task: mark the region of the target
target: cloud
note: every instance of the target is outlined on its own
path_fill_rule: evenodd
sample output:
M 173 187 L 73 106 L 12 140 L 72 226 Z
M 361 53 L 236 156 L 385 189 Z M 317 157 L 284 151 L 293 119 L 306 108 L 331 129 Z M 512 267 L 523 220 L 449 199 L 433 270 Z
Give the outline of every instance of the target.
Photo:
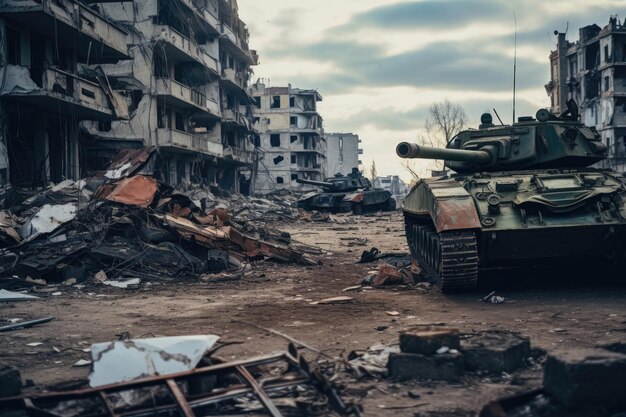
M 444 29 L 455 28 L 478 21 L 487 21 L 511 14 L 511 8 L 507 4 L 496 1 L 472 0 L 427 0 L 401 3 L 377 7 L 357 15 L 347 24 L 338 29 L 338 31 L 347 31 L 355 28 L 370 27 L 385 29 L 412 28 L 428 28 L 440 30 Z
M 270 78 L 273 86 L 291 84 L 296 87 L 318 89 L 325 99 L 320 105 L 327 131 L 354 131 L 363 139 L 363 162 L 367 167 L 375 157 L 380 174 L 406 174 L 393 150 L 398 139 L 415 139 L 423 126 L 429 104 L 447 98 L 464 106 L 473 126 L 477 125 L 481 113 L 495 107 L 506 124 L 510 122 L 513 62 L 514 10 L 517 17 L 517 115 L 533 115 L 539 107 L 550 106 L 543 86 L 549 79 L 549 54 L 555 47 L 554 30 L 565 31 L 567 27 L 570 41 L 578 40 L 578 28 L 595 23 L 602 27 L 606 25 L 610 16 L 624 10 L 624 0 L 552 0 L 329 0 L 304 3 L 291 0 L 238 0 L 242 20 L 249 24 L 251 46 L 259 51 L 262 65 L 254 69 L 256 76 Z
M 309 83 L 324 86 L 323 94 L 335 94 L 359 86 L 422 86 L 494 91 L 510 88 L 512 75 L 512 59 L 499 52 L 483 49 L 481 45 L 462 45 L 457 42 L 448 42 L 436 43 L 420 49 L 396 55 L 388 56 L 382 47 L 376 45 L 356 44 L 332 40 L 303 45 L 297 49 L 289 48 L 277 48 L 270 50 L 271 57 L 295 60 L 315 57 L 320 63 L 332 62 L 337 70 L 335 74 L 325 74 L 321 77 L 308 77 Z M 519 80 L 519 88 L 526 88 L 545 84 L 547 75 L 548 67 L 534 60 L 519 57 L 518 63 L 526 75 Z

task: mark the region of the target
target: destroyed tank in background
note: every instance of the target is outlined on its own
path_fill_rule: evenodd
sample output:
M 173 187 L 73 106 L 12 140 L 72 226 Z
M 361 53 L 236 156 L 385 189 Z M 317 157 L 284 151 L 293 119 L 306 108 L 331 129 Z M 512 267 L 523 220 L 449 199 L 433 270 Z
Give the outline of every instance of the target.
M 410 191 L 404 202 L 404 212 L 407 238 L 412 255 L 426 272 L 435 278 L 443 291 L 468 290 L 476 287 L 479 271 L 500 268 L 560 265 L 561 261 L 567 263 L 609 259 L 612 267 L 624 268 L 626 228 L 626 211 L 622 196 L 626 189 L 624 177 L 614 171 L 594 169 L 590 166 L 606 158 L 607 148 L 596 131 L 578 122 L 578 107 L 570 100 L 567 112 L 557 117 L 544 109 L 537 111 L 536 118 L 523 117 L 512 125 L 493 126 L 489 113 L 482 115 L 480 129 L 461 131 L 443 150 L 404 142 L 397 145 L 396 152 L 402 158 L 444 159 L 446 166 L 457 174 L 420 180 Z
M 298 207 L 307 210 L 329 211 L 334 213 L 351 211 L 355 214 L 382 210 L 387 211 L 392 211 L 396 209 L 396 203 L 390 192 L 386 190 L 373 188 L 370 180 L 362 176 L 358 169 L 354 168 L 348 176 L 338 175 L 326 179 L 326 181 L 318 181 L 298 179 L 297 183 L 314 185 L 322 188 L 323 192 L 310 192 L 302 196 L 298 201 Z

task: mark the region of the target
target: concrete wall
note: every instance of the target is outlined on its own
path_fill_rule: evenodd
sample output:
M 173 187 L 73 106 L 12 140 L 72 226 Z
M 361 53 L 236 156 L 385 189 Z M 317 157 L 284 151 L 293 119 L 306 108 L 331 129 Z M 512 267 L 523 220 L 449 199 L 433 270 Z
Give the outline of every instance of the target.
M 327 151 L 327 161 L 326 176 L 331 177 L 338 173 L 345 175 L 349 174 L 353 168 L 359 168 L 359 139 L 358 135 L 351 133 L 326 133 Z

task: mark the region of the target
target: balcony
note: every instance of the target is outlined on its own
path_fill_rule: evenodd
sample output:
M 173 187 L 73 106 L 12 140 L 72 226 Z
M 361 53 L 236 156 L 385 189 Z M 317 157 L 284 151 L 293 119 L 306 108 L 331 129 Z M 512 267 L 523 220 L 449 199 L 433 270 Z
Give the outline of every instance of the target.
M 314 147 L 309 144 L 309 146 L 305 148 L 303 144 L 292 143 L 289 148 L 291 152 L 296 153 L 307 153 L 324 154 L 324 150 L 322 146 L 317 145 Z
M 223 156 L 223 148 L 221 143 L 214 141 L 203 135 L 193 134 L 169 128 L 161 128 L 157 130 L 157 142 L 159 147 L 166 148 L 171 148 L 174 150 L 189 153 L 198 152 L 214 156 Z
M 309 127 L 291 126 L 290 128 L 290 132 L 295 133 L 300 133 L 304 134 L 308 133 L 311 134 L 322 135 L 323 133 L 323 129 L 319 127 Z
M 252 121 L 242 113 L 236 110 L 232 109 L 226 109 L 221 113 L 223 114 L 222 123 L 231 124 L 237 124 L 237 125 L 245 128 L 246 130 L 251 131 L 253 130 Z
M 241 74 L 236 72 L 233 68 L 222 68 L 221 74 L 222 76 L 221 80 L 222 84 L 226 84 L 227 87 L 238 89 L 242 91 L 247 94 L 248 94 L 246 87 L 246 80 Z
M 0 15 L 7 17 L 16 22 L 22 27 L 58 40 L 58 44 L 72 46 L 77 45 L 78 62 L 101 63 L 114 63 L 120 60 L 129 59 L 127 47 L 127 33 L 123 30 L 83 4 L 72 0 L 40 0 L 36 1 L 4 0 L 0 2 Z
M 252 164 L 254 161 L 254 152 L 232 147 L 228 146 L 230 147 L 225 147 L 223 151 L 225 159 L 231 159 L 238 162 L 245 164 Z
M 245 62 L 249 65 L 258 65 L 258 57 L 255 50 L 254 52 L 250 51 L 247 42 L 242 40 L 228 25 L 221 23 L 220 26 L 221 31 L 220 42 L 220 47 L 224 47 L 232 52 L 237 57 Z
M 221 114 L 217 101 L 208 98 L 200 92 L 190 87 L 169 78 L 156 78 L 154 94 L 164 97 L 166 103 L 177 107 L 186 108 L 193 110 L 203 112 L 197 117 L 202 118 L 206 115 L 206 118 L 220 118 Z
M 205 67 L 216 77 L 220 75 L 218 60 L 210 55 L 197 44 L 175 30 L 169 26 L 163 25 L 155 25 L 153 34 L 155 42 L 163 42 L 165 48 L 165 52 L 169 59 L 180 62 L 195 62 Z
M 19 99 L 20 104 L 25 104 L 39 107 L 53 114 L 61 114 L 74 117 L 78 120 L 104 120 L 127 119 L 129 115 L 127 103 L 121 96 L 110 90 L 106 91 L 98 84 L 73 74 L 54 68 L 49 68 L 43 71 L 40 87 L 29 78 L 30 74 L 27 68 L 8 64 L 5 68 L 6 73 L 12 78 L 21 80 L 19 85 L 13 86 L 12 90 L 2 92 L 3 96 L 9 99 Z
M 302 172 L 307 172 L 322 173 L 322 168 L 320 164 L 313 164 L 315 165 L 307 166 L 298 166 L 295 171 Z
M 218 17 L 218 7 L 216 1 L 209 1 L 206 6 L 201 1 L 195 0 L 180 0 L 182 4 L 188 8 L 195 16 L 199 18 L 197 21 L 208 34 L 213 35 L 220 35 L 220 25 Z

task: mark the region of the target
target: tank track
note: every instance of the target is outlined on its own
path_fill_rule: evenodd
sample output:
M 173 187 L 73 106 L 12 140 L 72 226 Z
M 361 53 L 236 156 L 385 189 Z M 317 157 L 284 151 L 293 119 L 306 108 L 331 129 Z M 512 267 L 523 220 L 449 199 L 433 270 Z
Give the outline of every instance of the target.
M 474 231 L 452 231 L 437 233 L 432 224 L 416 222 L 414 219 L 406 218 L 406 234 L 412 256 L 418 260 L 421 268 L 434 277 L 443 292 L 454 292 L 471 290 L 477 288 L 478 274 L 478 260 L 477 241 Z

